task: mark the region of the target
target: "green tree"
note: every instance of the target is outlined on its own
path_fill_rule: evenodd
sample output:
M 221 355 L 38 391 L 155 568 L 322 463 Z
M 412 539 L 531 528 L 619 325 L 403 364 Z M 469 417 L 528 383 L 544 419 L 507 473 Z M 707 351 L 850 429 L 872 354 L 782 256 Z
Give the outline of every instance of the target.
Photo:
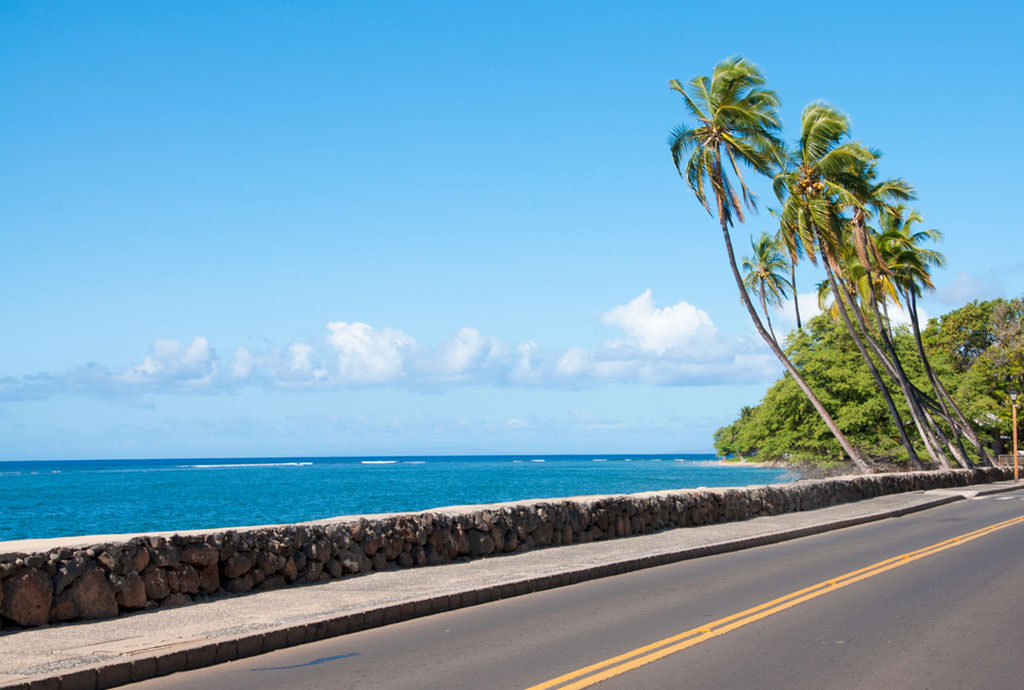
M 778 306 L 787 296 L 787 291 L 790 285 L 785 273 L 788 263 L 776 239 L 763 231 L 757 241 L 751 236 L 752 257 L 745 257 L 742 262 L 742 268 L 744 272 L 744 284 L 748 290 L 755 292 L 759 297 L 761 305 L 769 331 L 773 339 L 777 341 L 770 319 L 769 306 Z
M 713 436 L 714 447 L 720 456 L 737 456 L 742 458 L 750 453 L 740 441 L 740 435 L 743 429 L 752 419 L 755 409 L 749 406 L 743 406 L 740 411 L 739 417 L 732 424 L 722 427 L 715 432 Z
M 892 342 L 905 367 L 911 385 L 922 390 L 934 379 L 941 388 L 952 392 L 951 398 L 971 422 L 988 435 L 984 442 L 999 453 L 1011 433 L 1009 390 L 1024 391 L 1024 298 L 972 303 L 932 320 L 919 338 L 905 326 L 892 328 Z M 826 405 L 835 410 L 835 421 L 850 440 L 875 461 L 906 462 L 911 458 L 897 438 L 894 423 L 848 330 L 837 320 L 823 313 L 789 336 L 786 347 L 787 354 Z M 843 452 L 788 373 L 770 388 L 758 406 L 743 408 L 739 419 L 715 432 L 715 448 L 719 453 L 798 462 L 839 461 Z M 886 245 L 878 238 L 895 280 L 907 267 L 892 257 Z M 895 396 L 900 415 L 908 415 L 906 401 Z M 973 345 L 965 351 L 961 335 L 970 334 Z M 889 392 L 898 392 L 895 380 L 888 379 Z M 914 447 L 923 452 L 923 441 L 918 437 Z M 914 357 L 923 343 L 924 357 Z
M 820 393 L 822 401 L 835 411 L 835 420 L 852 442 L 874 461 L 907 464 L 910 457 L 898 439 L 893 421 L 860 354 L 845 327 L 824 314 L 806 321 L 804 329 L 791 333 L 786 351 L 811 385 Z M 790 376 L 786 375 L 771 386 L 760 403 L 731 424 L 715 432 L 715 450 L 722 455 L 756 456 L 759 460 L 776 460 L 816 464 L 838 462 L 843 459 L 843 451 Z M 914 349 L 913 337 L 904 329 L 896 329 L 894 333 L 896 346 L 901 355 L 910 356 Z M 953 374 L 947 358 L 938 352 L 935 363 L 938 374 L 947 377 Z M 926 375 L 916 363 L 910 370 L 911 380 L 923 385 Z
M 997 341 L 993 320 L 993 310 L 999 301 L 987 301 L 983 302 L 975 300 L 956 310 L 932 320 L 924 332 L 925 344 L 933 349 L 943 351 L 950 357 L 957 372 L 966 372 L 983 353 Z
M 845 452 L 863 472 L 869 471 L 868 465 L 841 431 L 824 406 L 762 323 L 743 283 L 731 242 L 730 229 L 735 219 L 744 220 L 743 207 L 756 208 L 755 198 L 740 173 L 739 162 L 761 175 L 771 176 L 784 160 L 784 147 L 779 137 L 781 125 L 778 113 L 779 100 L 774 91 L 765 88 L 765 79 L 757 67 L 740 56 L 721 61 L 715 66 L 711 77 L 697 76 L 684 86 L 677 80 L 669 81 L 670 88 L 680 94 L 691 117 L 696 121 L 694 125 L 681 124 L 671 134 L 670 147 L 675 167 L 709 214 L 718 216 L 730 266 L 741 298 L 758 332 L 789 372 Z M 715 206 L 713 213 L 709 203 L 708 186 Z
M 975 301 L 930 322 L 922 338 L 931 351 L 942 353 L 951 359 L 957 372 L 962 372 L 953 391 L 953 397 L 960 401 L 966 416 L 989 434 L 997 451 L 1011 434 L 1010 391 L 1024 392 L 1024 297 L 1010 300 L 999 299 L 986 302 Z

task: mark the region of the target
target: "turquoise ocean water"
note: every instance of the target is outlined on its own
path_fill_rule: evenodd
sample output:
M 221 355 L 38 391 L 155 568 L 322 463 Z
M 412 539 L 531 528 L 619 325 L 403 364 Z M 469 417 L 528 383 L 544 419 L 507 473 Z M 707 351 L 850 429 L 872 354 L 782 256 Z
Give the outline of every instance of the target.
M 262 458 L 163 460 L 109 460 L 0 462 L 0 540 L 155 531 L 165 531 L 298 522 L 343 515 L 422 510 L 445 506 L 594 494 L 629 493 L 652 490 L 776 483 L 795 479 L 786 470 L 715 465 L 711 455 L 672 454 L 658 455 L 428 456 L 424 457 Z

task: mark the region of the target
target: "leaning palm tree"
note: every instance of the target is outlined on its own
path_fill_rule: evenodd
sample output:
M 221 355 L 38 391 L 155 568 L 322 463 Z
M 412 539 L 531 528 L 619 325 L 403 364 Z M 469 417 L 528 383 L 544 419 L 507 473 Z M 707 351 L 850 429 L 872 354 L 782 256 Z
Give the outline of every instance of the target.
M 847 173 L 850 187 L 856 197 L 855 201 L 846 201 L 846 207 L 850 213 L 850 240 L 856 255 L 858 268 L 862 274 L 861 309 L 851 302 L 851 310 L 864 334 L 864 340 L 901 391 L 908 405 L 910 414 L 930 458 L 943 469 L 950 465 L 944 447 L 965 467 L 969 466 L 965 453 L 949 441 L 920 391 L 910 380 L 895 346 L 886 307 L 890 299 L 898 303 L 892 272 L 881 253 L 874 229 L 870 227 L 869 222 L 873 214 L 882 217 L 892 214 L 901 202 L 914 198 L 915 194 L 912 185 L 901 179 L 878 180 L 874 161 L 865 161 Z M 838 279 L 850 281 L 851 277 L 840 270 L 837 274 Z M 874 331 L 868 322 L 874 316 Z
M 865 273 L 867 290 L 861 302 L 865 312 L 874 316 L 874 333 L 858 311 L 854 312 L 865 335 L 865 340 L 903 393 L 920 436 L 931 459 L 943 468 L 948 466 L 947 450 L 964 468 L 971 466 L 959 437 L 959 431 L 945 404 L 937 404 L 910 381 L 893 341 L 886 306 L 890 299 L 898 304 L 896 281 L 892 269 L 877 240 L 877 232 L 868 224 L 873 213 L 883 222 L 901 210 L 900 202 L 914 198 L 913 187 L 901 179 L 877 180 L 874 163 L 867 163 L 851 174 L 859 203 L 848 206 L 852 215 L 850 222 L 851 237 L 860 265 Z M 953 432 L 951 441 L 940 422 Z
M 744 272 L 744 284 L 747 289 L 754 292 L 759 296 L 768 329 L 773 339 L 777 341 L 770 318 L 769 306 L 778 306 L 786 299 L 789 281 L 784 272 L 788 267 L 788 263 L 775 237 L 763 232 L 758 240 L 751 237 L 752 257 L 745 257 L 742 262 L 742 268 Z
M 869 466 L 841 431 L 800 373 L 762 323 L 743 283 L 731 242 L 730 227 L 738 218 L 742 223 L 744 206 L 750 209 L 756 208 L 755 196 L 747 186 L 739 167 L 741 163 L 758 174 L 770 176 L 784 163 L 785 149 L 779 136 L 781 125 L 777 110 L 780 101 L 774 91 L 765 88 L 765 80 L 758 67 L 741 57 L 732 57 L 715 65 L 711 78 L 699 75 L 684 85 L 676 80 L 669 81 L 669 87 L 681 95 L 686 109 L 696 122 L 693 126 L 682 124 L 672 132 L 669 142 L 675 167 L 709 214 L 718 216 L 730 266 L 742 301 L 758 332 L 799 386 L 845 452 L 862 472 L 869 472 Z M 709 203 L 708 186 L 715 208 L 714 213 Z
M 958 445 L 961 432 L 978 451 L 979 457 L 984 464 L 993 465 L 992 458 L 957 404 L 934 372 L 922 341 L 917 304 L 917 298 L 925 291 L 934 289 L 930 276 L 930 268 L 942 266 L 945 262 L 944 255 L 923 245 L 927 241 L 938 241 L 943 236 L 935 229 L 916 230 L 913 226 L 923 220 L 916 211 L 907 212 L 904 207 L 898 206 L 879 217 L 881 233 L 876 240 L 879 250 L 892 275 L 893 281 L 903 300 L 904 307 L 909 317 L 918 353 L 940 408 L 951 426 Z M 961 451 L 965 457 L 967 452 L 960 446 Z
M 792 247 L 787 247 L 790 257 L 789 265 L 790 267 L 790 283 L 793 293 L 793 305 L 795 314 L 796 326 L 798 330 L 802 328 L 802 324 L 800 312 L 799 297 L 796 280 L 796 273 L 795 268 L 802 254 L 799 244 Z M 777 237 L 777 242 L 782 243 L 781 232 Z
M 892 397 L 865 344 L 866 327 L 858 306 L 856 281 L 846 280 L 862 252 L 853 250 L 857 244 L 855 224 L 842 214 L 847 208 L 864 209 L 865 181 L 863 172 L 880 155 L 849 139 L 849 119 L 840 111 L 827 103 L 817 102 L 806 106 L 801 117 L 801 136 L 790 156 L 789 165 L 775 176 L 772 187 L 783 206 L 779 214 L 781 235 L 787 247 L 800 247 L 812 263 L 822 262 L 828 280 L 819 290 L 819 304 L 829 295 L 832 299 L 831 310 L 841 318 L 864 361 L 893 419 L 902 444 L 915 468 L 921 464 Z

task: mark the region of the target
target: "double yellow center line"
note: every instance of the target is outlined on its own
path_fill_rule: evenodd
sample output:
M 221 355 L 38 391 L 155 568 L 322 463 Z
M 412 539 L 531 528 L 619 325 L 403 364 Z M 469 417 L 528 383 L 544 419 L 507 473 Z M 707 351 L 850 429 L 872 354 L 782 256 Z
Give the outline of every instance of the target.
M 531 686 L 525 690 L 580 690 L 653 662 L 805 602 L 855 583 L 1019 523 L 1024 522 L 1024 515 L 1016 518 L 985 527 L 914 551 L 897 556 L 790 593 L 784 596 L 608 659 L 579 669 L 542 683 Z

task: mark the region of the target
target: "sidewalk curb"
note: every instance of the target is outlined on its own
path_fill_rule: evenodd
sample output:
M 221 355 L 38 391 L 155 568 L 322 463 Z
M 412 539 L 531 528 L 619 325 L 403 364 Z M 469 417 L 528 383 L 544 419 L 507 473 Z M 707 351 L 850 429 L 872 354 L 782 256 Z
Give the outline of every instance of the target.
M 736 539 L 639 558 L 631 559 L 509 583 L 420 599 L 242 636 L 212 640 L 202 644 L 183 645 L 122 661 L 84 668 L 61 674 L 26 679 L 12 684 L 0 685 L 0 690 L 100 690 L 186 670 L 192 670 L 257 655 L 263 653 L 475 605 L 662 565 L 776 543 L 925 510 L 965 499 L 963 492 L 939 496 L 916 505 L 752 537 Z M 984 493 L 999 493 L 1023 487 L 992 488 Z
M 974 495 L 975 497 L 980 496 L 984 496 L 1021 490 L 1024 489 L 1024 483 L 1015 483 L 1008 486 L 987 486 L 989 487 L 979 489 Z

